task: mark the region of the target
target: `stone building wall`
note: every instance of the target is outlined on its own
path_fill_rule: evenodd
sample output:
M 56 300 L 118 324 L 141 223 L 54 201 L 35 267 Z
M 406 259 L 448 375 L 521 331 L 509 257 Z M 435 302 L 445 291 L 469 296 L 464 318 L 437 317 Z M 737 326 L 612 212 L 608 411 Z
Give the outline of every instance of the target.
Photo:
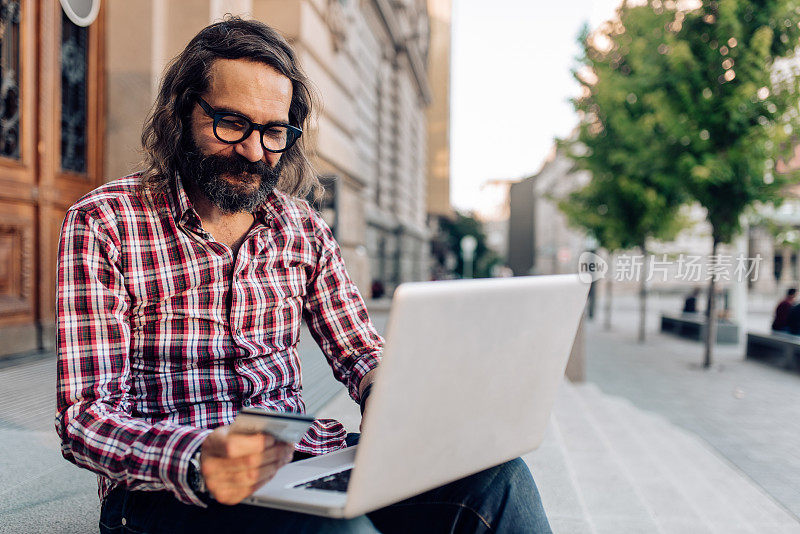
M 432 91 L 432 101 L 427 110 L 428 130 L 428 162 L 427 205 L 428 213 L 434 217 L 451 216 L 450 193 L 450 84 L 451 0 L 428 0 L 429 17 L 431 26 L 430 47 L 428 58 L 428 70 Z

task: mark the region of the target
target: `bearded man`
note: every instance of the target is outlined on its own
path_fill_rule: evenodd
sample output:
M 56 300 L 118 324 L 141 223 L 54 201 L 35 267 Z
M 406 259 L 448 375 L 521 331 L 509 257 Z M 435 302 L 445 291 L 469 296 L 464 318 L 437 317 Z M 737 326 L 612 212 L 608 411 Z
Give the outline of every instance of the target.
M 461 531 L 550 532 L 530 471 L 518 459 L 353 520 L 337 520 L 240 504 L 288 461 L 337 450 L 354 441 L 336 420 L 318 420 L 296 446 L 266 436 L 229 433 L 229 426 L 243 406 L 304 413 L 297 343 L 303 317 L 337 377 L 363 409 L 383 345 L 355 285 L 351 282 L 330 229 L 303 198 L 320 187 L 304 152 L 302 133 L 312 112 L 313 94 L 291 48 L 277 32 L 260 22 L 231 18 L 203 29 L 167 69 L 142 138 L 147 159 L 145 171 L 106 184 L 79 200 L 67 213 L 60 239 L 57 297 L 58 369 L 56 425 L 65 458 L 98 474 L 102 532 L 322 532 Z

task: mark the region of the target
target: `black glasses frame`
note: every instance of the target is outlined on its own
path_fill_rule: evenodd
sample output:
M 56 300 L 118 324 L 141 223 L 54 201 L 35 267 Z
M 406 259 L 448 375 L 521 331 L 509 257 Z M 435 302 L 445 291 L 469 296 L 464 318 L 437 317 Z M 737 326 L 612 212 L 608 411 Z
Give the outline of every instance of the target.
M 290 149 L 302 134 L 302 129 L 286 123 L 278 122 L 263 124 L 253 122 L 247 117 L 236 112 L 216 110 L 201 97 L 197 97 L 198 103 L 203 110 L 213 121 L 213 132 L 216 138 L 220 141 L 227 144 L 236 144 L 241 142 L 248 138 L 255 129 L 259 132 L 261 144 L 263 149 L 271 153 L 281 153 Z M 220 137 L 217 132 L 217 127 L 218 123 L 222 118 L 231 116 L 245 121 L 248 125 L 241 138 L 235 141 L 226 140 Z M 264 142 L 264 131 L 268 128 L 277 126 L 285 127 L 287 130 L 287 143 L 285 148 L 278 150 L 274 150 L 267 147 Z

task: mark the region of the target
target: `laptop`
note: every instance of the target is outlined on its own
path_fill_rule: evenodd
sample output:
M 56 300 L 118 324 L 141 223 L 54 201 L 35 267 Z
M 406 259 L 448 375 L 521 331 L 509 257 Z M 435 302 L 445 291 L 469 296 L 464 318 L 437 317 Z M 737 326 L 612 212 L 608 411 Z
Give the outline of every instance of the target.
M 506 278 L 409 283 L 399 286 L 392 301 L 382 362 L 376 374 L 358 445 L 282 467 L 273 479 L 244 501 L 251 504 L 331 517 L 353 518 L 526 454 L 540 445 L 585 305 L 589 286 L 574 275 Z

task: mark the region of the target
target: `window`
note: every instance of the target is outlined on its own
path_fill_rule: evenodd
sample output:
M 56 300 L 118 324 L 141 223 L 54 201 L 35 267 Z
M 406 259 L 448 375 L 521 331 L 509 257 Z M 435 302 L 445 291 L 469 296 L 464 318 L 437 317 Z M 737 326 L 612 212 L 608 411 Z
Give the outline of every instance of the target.
M 20 89 L 19 85 L 20 65 L 20 5 L 18 1 L 10 0 L 1 0 L 0 5 L 0 156 L 16 159 L 20 159 Z
M 88 84 L 88 29 L 74 24 L 62 10 L 61 52 L 60 56 L 61 62 L 61 168 L 65 171 L 70 171 L 83 174 L 87 172 L 87 136 L 88 110 L 86 89 Z

